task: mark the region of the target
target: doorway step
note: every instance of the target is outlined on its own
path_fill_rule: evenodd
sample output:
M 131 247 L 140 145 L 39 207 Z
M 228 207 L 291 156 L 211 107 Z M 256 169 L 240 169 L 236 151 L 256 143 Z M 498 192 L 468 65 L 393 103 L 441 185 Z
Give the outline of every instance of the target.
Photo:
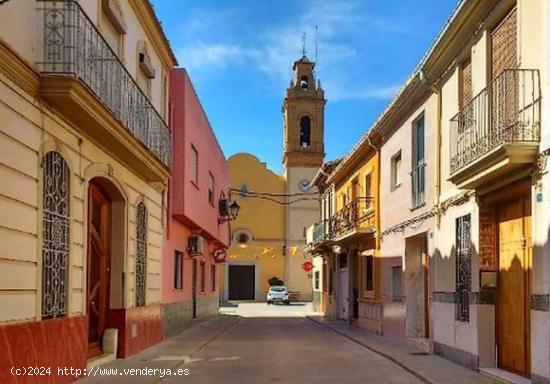
M 102 341 L 103 354 L 88 359 L 87 364 L 87 370 L 89 370 L 93 367 L 96 367 L 110 362 L 116 360 L 118 341 L 118 329 L 114 328 L 109 328 L 105 330 L 103 336 Z
M 522 376 L 513 373 L 508 371 L 497 368 L 479 368 L 479 372 L 484 375 L 488 376 L 504 383 L 519 384 L 530 384 L 531 380 Z

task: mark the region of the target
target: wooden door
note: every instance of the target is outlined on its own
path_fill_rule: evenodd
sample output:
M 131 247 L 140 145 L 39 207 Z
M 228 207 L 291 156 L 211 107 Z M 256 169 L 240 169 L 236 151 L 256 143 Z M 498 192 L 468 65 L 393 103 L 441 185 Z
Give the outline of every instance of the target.
M 229 300 L 255 300 L 255 265 L 229 265 Z
M 107 195 L 100 186 L 92 181 L 89 188 L 88 236 L 87 273 L 87 310 L 89 323 L 88 336 L 88 356 L 94 356 L 102 353 L 101 343 L 106 324 L 106 317 L 109 306 L 110 264 L 110 236 L 111 228 L 110 224 L 111 208 L 111 203 Z
M 520 198 L 499 206 L 497 210 L 498 214 L 499 275 L 498 284 L 497 313 L 497 331 L 498 363 L 501 368 L 524 375 L 530 375 L 530 279 L 529 277 L 531 245 L 530 216 L 530 202 L 528 198 Z

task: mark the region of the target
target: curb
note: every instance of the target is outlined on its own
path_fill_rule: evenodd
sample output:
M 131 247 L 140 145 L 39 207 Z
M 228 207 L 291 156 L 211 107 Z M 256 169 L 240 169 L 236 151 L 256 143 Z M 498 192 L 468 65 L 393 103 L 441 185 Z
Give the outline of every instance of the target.
M 310 316 L 306 316 L 306 318 L 315 323 L 323 326 L 342 336 L 355 343 L 389 360 L 397 365 L 406 371 L 414 376 L 421 381 L 426 384 L 437 384 L 437 383 L 422 375 L 417 372 L 401 362 L 391 355 L 384 352 L 354 338 L 346 333 L 334 328 L 327 324 L 315 318 Z

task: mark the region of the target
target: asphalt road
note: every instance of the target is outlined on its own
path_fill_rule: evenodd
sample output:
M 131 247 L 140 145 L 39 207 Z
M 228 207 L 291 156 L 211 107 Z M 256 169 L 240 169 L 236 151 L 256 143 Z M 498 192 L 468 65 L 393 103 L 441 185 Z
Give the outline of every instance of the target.
M 190 372 L 189 376 L 163 378 L 162 383 L 198 383 L 202 384 L 235 383 L 249 383 L 253 384 L 270 383 L 355 383 L 421 383 L 418 379 L 395 364 L 321 325 L 304 318 L 241 318 L 224 331 L 212 339 L 198 351 L 194 352 L 191 360 L 184 365 Z

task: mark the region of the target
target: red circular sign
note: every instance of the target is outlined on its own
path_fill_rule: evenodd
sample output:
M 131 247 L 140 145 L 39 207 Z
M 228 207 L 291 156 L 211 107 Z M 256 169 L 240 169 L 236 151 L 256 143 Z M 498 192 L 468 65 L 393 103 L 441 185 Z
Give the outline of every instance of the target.
M 221 248 L 217 248 L 219 249 L 214 250 L 212 254 L 213 257 L 216 263 L 220 263 L 225 261 L 226 259 L 227 254 L 225 249 Z
M 313 268 L 313 264 L 311 262 L 307 261 L 302 264 L 302 268 L 307 272 L 310 272 Z

